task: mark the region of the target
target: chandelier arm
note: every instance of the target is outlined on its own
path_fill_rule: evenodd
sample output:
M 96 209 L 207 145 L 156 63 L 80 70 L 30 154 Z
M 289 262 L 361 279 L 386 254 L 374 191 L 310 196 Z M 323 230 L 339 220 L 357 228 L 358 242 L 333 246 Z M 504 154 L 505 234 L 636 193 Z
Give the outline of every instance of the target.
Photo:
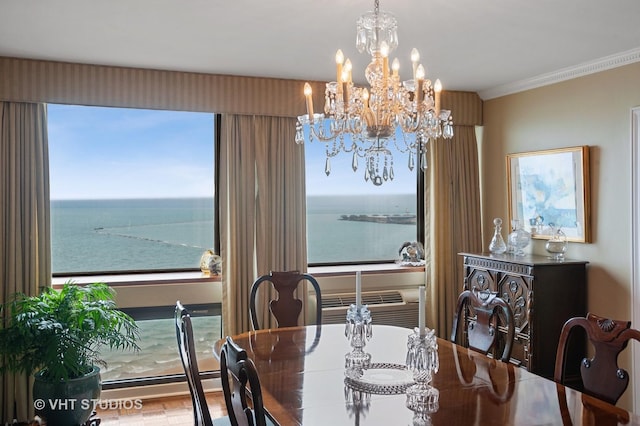
M 344 133 L 341 130 L 333 132 L 332 130 L 328 136 L 325 132 L 326 128 L 323 123 L 319 123 L 317 126 L 313 125 L 310 125 L 310 131 L 313 135 L 317 139 L 322 142 L 330 142 L 334 140 Z

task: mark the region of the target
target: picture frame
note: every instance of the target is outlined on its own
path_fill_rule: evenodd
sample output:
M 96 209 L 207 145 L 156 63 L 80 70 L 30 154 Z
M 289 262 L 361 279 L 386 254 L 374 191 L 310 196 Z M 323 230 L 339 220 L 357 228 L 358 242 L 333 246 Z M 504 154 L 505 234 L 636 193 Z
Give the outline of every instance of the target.
M 590 219 L 589 146 L 577 146 L 572 147 L 510 154 L 506 155 L 509 214 L 509 223 L 513 225 L 513 220 L 519 220 L 525 230 L 529 231 L 534 239 L 550 239 L 553 227 L 560 227 L 567 237 L 568 241 L 587 243 L 591 242 Z

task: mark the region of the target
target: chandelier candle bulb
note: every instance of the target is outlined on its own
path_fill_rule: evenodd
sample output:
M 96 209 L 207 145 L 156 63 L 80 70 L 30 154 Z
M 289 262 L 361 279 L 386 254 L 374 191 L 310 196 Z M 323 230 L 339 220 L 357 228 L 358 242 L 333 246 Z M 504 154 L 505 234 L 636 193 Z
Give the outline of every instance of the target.
M 352 83 L 352 65 L 351 60 L 347 58 L 344 64 L 344 69 L 346 72 L 346 81 L 344 75 L 343 77 L 343 81 L 345 81 L 349 83 Z
M 389 53 L 389 47 L 387 43 L 382 41 L 381 45 L 381 49 L 380 50 L 383 62 L 382 64 L 383 70 L 383 83 L 386 87 L 387 84 L 389 69 L 388 57 Z
M 413 76 L 414 82 L 416 79 L 416 75 L 418 64 L 420 59 L 420 55 L 417 49 L 413 48 L 411 51 L 411 58 L 413 69 Z
M 440 98 L 442 90 L 442 85 L 440 80 L 436 79 L 434 86 L 435 98 L 435 109 L 436 117 L 439 117 L 440 113 Z
M 419 333 L 420 337 L 424 337 L 426 335 L 425 320 L 425 290 L 426 292 L 425 286 L 420 286 L 419 291 Z
M 361 271 L 356 271 L 356 307 L 359 309 L 362 303 L 361 298 Z
M 400 64 L 398 58 L 394 58 L 393 62 L 392 63 L 392 76 L 394 77 L 398 77 L 399 67 L 400 69 Z
M 306 104 L 310 122 L 313 123 L 314 119 L 313 103 L 312 96 L 312 89 L 309 83 L 305 83 L 304 88 L 304 94 L 306 98 Z
M 362 93 L 363 104 L 363 108 L 367 111 L 369 107 L 369 93 L 367 89 L 365 88 Z

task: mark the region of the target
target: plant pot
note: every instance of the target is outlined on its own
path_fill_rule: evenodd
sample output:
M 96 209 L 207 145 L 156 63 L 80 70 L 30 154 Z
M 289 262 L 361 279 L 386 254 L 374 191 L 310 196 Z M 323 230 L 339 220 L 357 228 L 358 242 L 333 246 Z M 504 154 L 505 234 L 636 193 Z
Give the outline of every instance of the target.
M 34 375 L 35 379 L 33 392 L 34 406 L 36 414 L 43 418 L 48 426 L 76 426 L 84 424 L 90 417 L 100 397 L 101 389 L 100 369 L 94 366 L 91 372 L 81 377 L 64 381 L 52 382 L 43 377 L 41 371 Z

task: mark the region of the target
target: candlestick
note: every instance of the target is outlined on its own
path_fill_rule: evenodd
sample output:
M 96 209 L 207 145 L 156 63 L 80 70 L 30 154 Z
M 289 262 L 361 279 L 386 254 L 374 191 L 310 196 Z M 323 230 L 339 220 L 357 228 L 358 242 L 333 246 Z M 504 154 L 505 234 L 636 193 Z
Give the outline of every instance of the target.
M 309 83 L 305 83 L 304 88 L 304 94 L 306 98 L 306 102 L 307 110 L 310 122 L 313 123 L 314 121 L 314 115 L 312 97 L 312 89 Z
M 359 309 L 361 305 L 361 271 L 357 271 L 356 274 L 356 307 Z
M 422 337 L 426 335 L 425 318 L 425 292 L 426 290 L 424 286 L 419 287 L 419 335 Z
M 440 113 L 440 98 L 442 89 L 442 85 L 439 79 L 436 79 L 434 86 L 435 98 L 435 109 L 436 117 L 439 117 Z
M 337 89 L 337 93 L 342 93 L 342 79 L 343 65 L 344 57 L 343 53 L 339 48 L 336 54 L 335 58 L 336 64 L 336 75 Z
M 422 104 L 424 91 L 423 90 L 423 84 L 425 76 L 425 72 L 424 68 L 421 63 L 417 68 L 416 73 L 416 92 L 417 108 L 420 109 L 421 102 Z
M 383 84 L 385 88 L 387 85 L 388 76 L 389 70 L 388 58 L 389 52 L 389 47 L 387 43 L 383 41 L 381 44 L 380 53 L 382 57 L 383 77 Z M 385 97 L 386 99 L 386 94 Z

